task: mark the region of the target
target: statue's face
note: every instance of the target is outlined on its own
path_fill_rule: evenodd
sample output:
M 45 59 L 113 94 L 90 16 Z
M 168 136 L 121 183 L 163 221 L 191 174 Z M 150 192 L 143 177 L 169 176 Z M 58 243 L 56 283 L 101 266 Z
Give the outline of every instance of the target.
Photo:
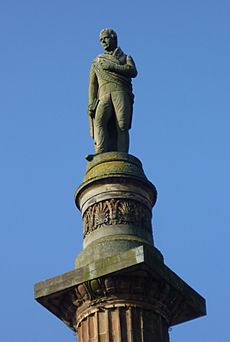
M 104 34 L 100 36 L 100 42 L 103 49 L 107 51 L 112 51 L 117 47 L 116 45 L 116 41 L 110 34 L 105 32 Z

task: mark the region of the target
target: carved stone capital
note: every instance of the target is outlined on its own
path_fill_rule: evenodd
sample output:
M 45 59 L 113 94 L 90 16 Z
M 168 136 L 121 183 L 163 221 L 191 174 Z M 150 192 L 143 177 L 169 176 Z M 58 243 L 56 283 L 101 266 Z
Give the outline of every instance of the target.
M 178 300 L 178 294 L 174 289 L 165 283 L 162 283 L 151 277 L 147 273 L 143 272 L 141 274 L 121 275 L 107 276 L 99 278 L 80 284 L 75 288 L 76 298 L 75 304 L 77 307 L 77 323 L 91 313 L 92 308 L 103 308 L 107 305 L 114 306 L 132 305 L 158 314 L 170 325 L 172 315 L 175 319 L 175 312 L 177 312 L 179 307 L 183 304 L 181 300 Z
M 102 277 L 79 285 L 75 288 L 76 298 L 75 305 L 77 306 L 76 323 L 75 329 L 78 333 L 80 341 L 86 342 L 90 335 L 96 338 L 95 341 L 100 341 L 102 335 L 105 341 L 116 341 L 116 338 L 109 339 L 109 335 L 116 329 L 116 334 L 120 335 L 120 341 L 146 341 L 150 341 L 150 337 L 155 337 L 157 341 L 162 334 L 163 342 L 168 341 L 168 330 L 170 315 L 168 308 L 161 295 L 162 287 L 157 281 L 148 277 L 146 273 L 129 275 L 109 276 Z

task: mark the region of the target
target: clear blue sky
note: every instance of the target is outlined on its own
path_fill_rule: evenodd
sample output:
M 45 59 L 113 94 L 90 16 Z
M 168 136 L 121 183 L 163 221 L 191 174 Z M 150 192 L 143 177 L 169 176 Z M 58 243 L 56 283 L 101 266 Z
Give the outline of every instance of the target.
M 171 342 L 230 342 L 229 248 L 230 238 L 229 182 L 230 168 L 229 154 L 230 96 L 230 4 L 228 0 L 166 0 L 118 1 L 0 0 L 0 103 L 1 213 L 0 217 L 1 237 L 0 259 L 1 271 L 0 340 L 6 342 L 76 341 L 73 333 L 60 321 L 33 300 L 33 283 L 72 270 L 75 258 L 82 248 L 81 217 L 74 205 L 73 193 L 82 180 L 86 167 L 85 154 L 93 152 L 93 145 L 89 135 L 87 109 L 88 74 L 91 61 L 101 50 L 98 40 L 99 31 L 105 27 L 112 27 L 117 31 L 121 48 L 134 57 L 139 73 L 134 81 L 135 103 L 130 153 L 141 159 L 148 178 L 156 185 L 159 195 L 154 212 L 153 226 L 156 245 L 164 255 L 166 264 L 207 299 L 208 316 L 175 327 L 170 331 Z

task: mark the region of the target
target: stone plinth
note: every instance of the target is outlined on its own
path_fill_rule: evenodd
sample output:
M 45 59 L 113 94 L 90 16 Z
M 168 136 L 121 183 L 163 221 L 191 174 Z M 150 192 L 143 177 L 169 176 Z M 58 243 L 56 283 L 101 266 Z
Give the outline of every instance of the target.
M 151 225 L 152 209 L 156 201 L 157 193 L 153 184 L 148 181 L 143 171 L 141 163 L 138 159 L 125 153 L 111 152 L 98 155 L 88 164 L 85 178 L 83 183 L 75 193 L 75 201 L 77 206 L 81 212 L 83 221 L 83 252 L 77 257 L 75 266 L 80 267 L 89 263 L 93 260 L 109 257 L 141 245 L 148 245 L 153 246 L 152 223 Z M 159 257 L 162 257 L 159 251 Z
M 136 158 L 125 153 L 110 152 L 95 156 L 92 162 L 88 162 L 86 175 L 84 181 L 75 194 L 75 201 L 82 214 L 83 226 L 83 250 L 75 262 L 75 270 L 39 283 L 35 285 L 35 298 L 77 333 L 79 342 L 151 342 L 169 342 L 168 327 L 205 315 L 205 300 L 165 265 L 161 254 L 154 245 L 151 220 L 152 216 L 152 209 L 156 201 L 157 194 L 155 188 L 147 179 L 143 171 L 140 161 Z

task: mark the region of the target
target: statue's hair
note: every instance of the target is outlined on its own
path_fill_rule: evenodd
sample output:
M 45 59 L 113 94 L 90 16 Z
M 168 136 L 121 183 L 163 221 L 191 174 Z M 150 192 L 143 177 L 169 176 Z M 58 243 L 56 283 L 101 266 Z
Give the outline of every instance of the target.
M 116 32 L 112 29 L 108 28 L 104 28 L 106 29 L 101 30 L 100 34 L 100 38 L 104 33 L 110 34 L 109 35 L 116 40 L 116 44 L 117 42 L 117 36 Z

